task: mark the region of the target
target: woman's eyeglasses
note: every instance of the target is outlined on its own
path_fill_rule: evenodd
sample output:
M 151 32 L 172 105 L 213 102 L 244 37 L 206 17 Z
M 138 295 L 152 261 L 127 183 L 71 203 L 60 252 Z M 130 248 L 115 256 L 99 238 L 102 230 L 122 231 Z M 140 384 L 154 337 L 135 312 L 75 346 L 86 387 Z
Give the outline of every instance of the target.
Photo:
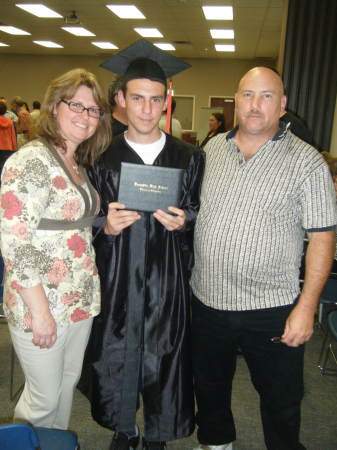
M 69 101 L 63 99 L 60 101 L 66 104 L 67 104 L 69 109 L 74 112 L 78 113 L 82 113 L 87 110 L 88 115 L 93 118 L 99 118 L 103 117 L 104 113 L 100 108 L 96 107 L 86 107 L 82 105 L 83 104 L 77 102 Z

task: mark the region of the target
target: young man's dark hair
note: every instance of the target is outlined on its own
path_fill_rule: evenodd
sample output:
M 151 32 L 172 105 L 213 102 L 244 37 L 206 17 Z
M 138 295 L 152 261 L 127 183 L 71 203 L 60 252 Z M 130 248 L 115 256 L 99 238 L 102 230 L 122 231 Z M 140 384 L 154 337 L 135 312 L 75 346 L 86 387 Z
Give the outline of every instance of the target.
M 33 101 L 33 109 L 40 109 L 41 105 L 39 101 Z

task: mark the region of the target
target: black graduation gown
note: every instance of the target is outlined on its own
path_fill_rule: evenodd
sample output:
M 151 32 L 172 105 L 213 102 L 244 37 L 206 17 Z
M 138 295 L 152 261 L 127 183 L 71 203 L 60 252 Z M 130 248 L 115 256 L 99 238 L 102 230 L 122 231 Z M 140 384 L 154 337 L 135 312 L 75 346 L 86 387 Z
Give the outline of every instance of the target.
M 194 428 L 194 402 L 190 355 L 190 293 L 188 281 L 193 249 L 191 235 L 199 205 L 199 197 L 205 159 L 201 150 L 171 136 L 166 135 L 166 145 L 156 159 L 154 165 L 185 169 L 180 207 L 187 213 L 187 225 L 184 231 L 168 231 L 149 213 L 142 213 L 141 219 L 117 236 L 105 235 L 103 229 L 108 203 L 116 201 L 121 162 L 143 164 L 142 160 L 128 145 L 122 135 L 116 137 L 90 173 L 91 180 L 101 197 L 101 217 L 94 228 L 94 243 L 102 293 L 102 313 L 95 318 L 86 359 L 91 359 L 90 396 L 93 418 L 103 426 L 132 434 L 135 428 L 135 415 L 139 403 L 138 392 L 142 392 L 144 405 L 145 435 L 148 440 L 167 441 L 190 435 Z

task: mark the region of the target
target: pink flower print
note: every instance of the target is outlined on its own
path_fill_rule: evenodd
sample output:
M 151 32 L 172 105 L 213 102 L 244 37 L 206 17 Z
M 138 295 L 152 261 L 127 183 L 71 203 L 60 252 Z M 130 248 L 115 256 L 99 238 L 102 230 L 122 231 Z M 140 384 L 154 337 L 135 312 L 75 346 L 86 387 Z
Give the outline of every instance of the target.
M 74 251 L 74 256 L 78 258 L 81 257 L 84 252 L 86 247 L 86 243 L 85 240 L 75 233 L 71 238 L 67 240 L 67 244 L 69 249 L 73 251 Z
M 74 220 L 75 217 L 80 208 L 80 200 L 78 199 L 70 199 L 72 200 L 67 200 L 63 207 L 62 208 L 62 213 L 64 218 L 70 220 Z
M 62 295 L 61 300 L 64 305 L 70 305 L 78 301 L 81 297 L 81 293 L 79 292 L 73 292 L 69 293 L 66 293 Z
M 58 258 L 54 258 L 52 267 L 51 268 L 47 275 L 48 275 L 48 279 L 52 284 L 57 285 L 59 284 L 66 275 L 68 273 L 68 269 L 64 261 Z
M 7 169 L 3 175 L 2 182 L 4 184 L 5 184 L 15 180 L 17 177 L 19 173 L 18 170 L 12 169 L 8 169 L 8 171 Z
M 16 296 L 11 292 L 10 291 L 6 297 L 5 302 L 8 308 L 13 308 L 16 304 L 17 303 Z
M 86 256 L 82 264 L 83 269 L 88 271 L 92 271 L 94 263 L 92 257 L 90 256 Z
M 28 235 L 28 228 L 27 223 L 23 222 L 20 222 L 16 224 L 11 228 L 12 233 L 16 236 L 21 239 L 27 239 Z
M 19 291 L 23 289 L 21 285 L 20 285 L 14 280 L 13 282 L 12 280 L 11 287 L 11 288 L 17 291 Z
M 24 317 L 24 325 L 25 329 L 31 329 L 32 327 L 32 317 L 30 312 L 27 312 Z
M 63 190 L 67 188 L 67 184 L 65 179 L 61 176 L 57 176 L 53 178 L 52 181 L 53 186 L 57 189 Z
M 9 191 L 4 194 L 1 199 L 1 205 L 4 210 L 4 217 L 10 220 L 14 217 L 20 215 L 22 211 L 22 205 L 21 201 L 17 198 L 13 191 Z
M 90 317 L 88 313 L 85 311 L 79 308 L 76 308 L 71 315 L 71 320 L 74 322 L 78 322 L 82 320 L 88 319 Z

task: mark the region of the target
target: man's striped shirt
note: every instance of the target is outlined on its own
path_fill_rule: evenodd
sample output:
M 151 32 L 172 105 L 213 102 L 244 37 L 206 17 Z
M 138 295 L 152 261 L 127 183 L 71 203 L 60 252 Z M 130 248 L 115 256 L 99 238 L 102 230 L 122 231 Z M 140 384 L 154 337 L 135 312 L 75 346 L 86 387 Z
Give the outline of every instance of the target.
M 251 310 L 291 304 L 299 293 L 299 269 L 305 231 L 323 231 L 336 228 L 336 206 L 335 193 L 328 167 L 317 150 L 305 143 L 288 131 L 282 130 L 262 146 L 252 158 L 246 161 L 234 140 L 235 129 L 229 133 L 219 135 L 210 141 L 206 150 L 206 166 L 201 196 L 201 206 L 195 228 L 195 266 L 192 274 L 191 285 L 194 293 L 205 305 L 222 310 Z

